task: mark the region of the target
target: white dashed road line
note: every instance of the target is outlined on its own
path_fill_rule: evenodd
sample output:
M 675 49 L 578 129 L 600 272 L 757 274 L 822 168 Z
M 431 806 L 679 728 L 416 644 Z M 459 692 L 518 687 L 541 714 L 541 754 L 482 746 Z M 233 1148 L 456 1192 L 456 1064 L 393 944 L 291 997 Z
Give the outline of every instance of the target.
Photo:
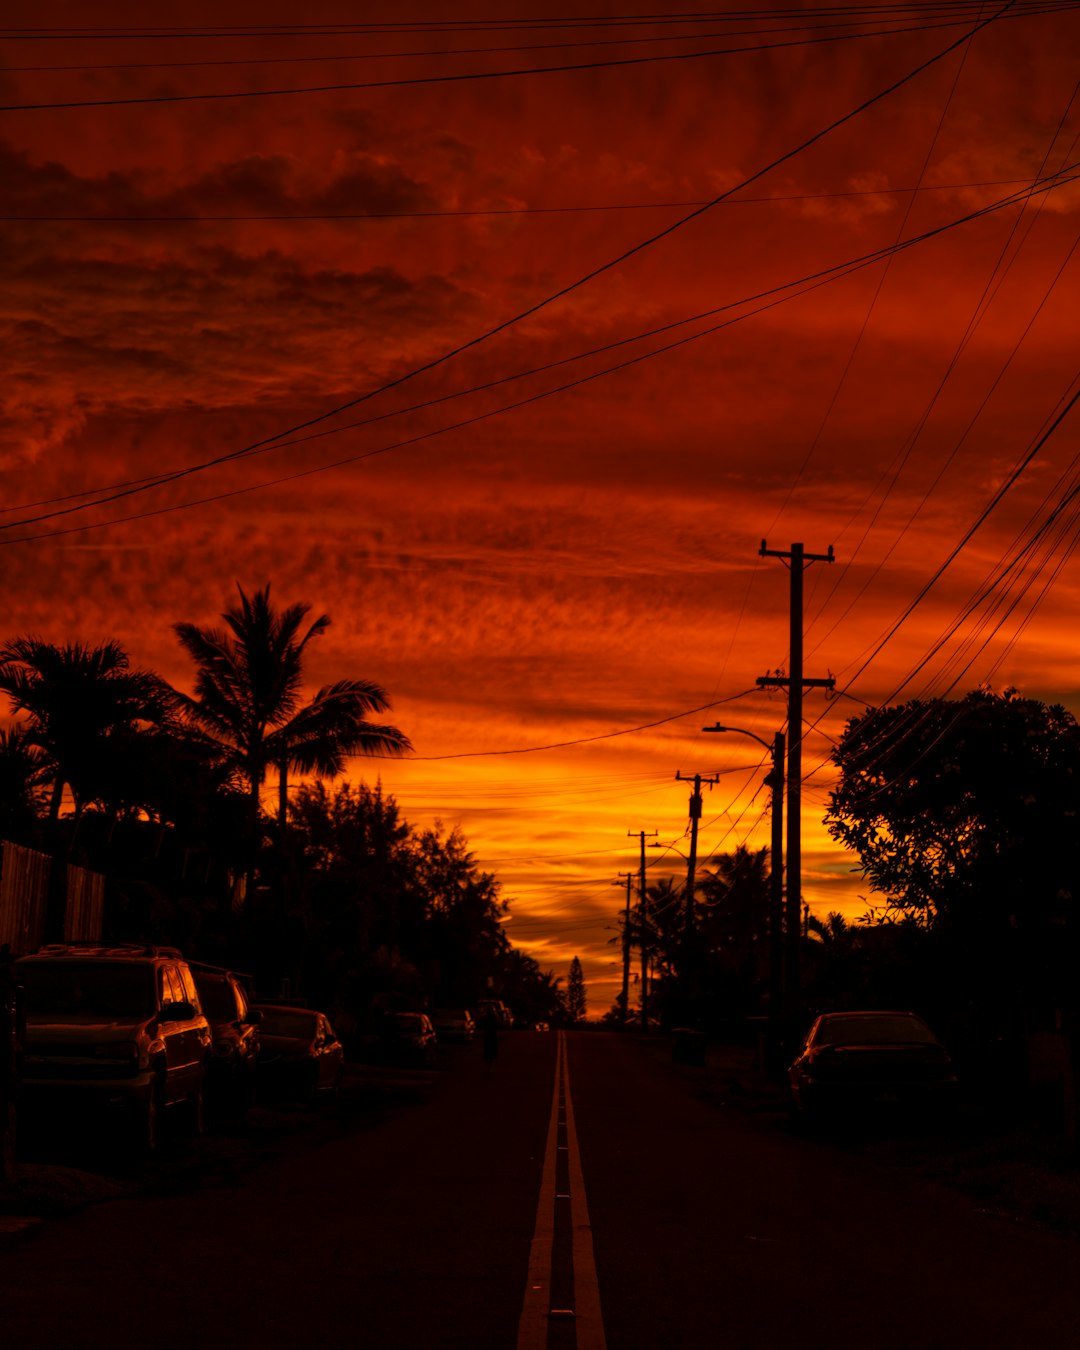
M 606 1350 L 590 1222 L 573 1112 L 564 1033 L 559 1031 L 552 1102 L 538 1204 L 516 1350 L 546 1350 L 551 1315 L 573 1318 L 577 1350 Z M 566 1151 L 568 1164 L 572 1267 L 574 1284 L 574 1309 L 551 1309 L 552 1268 L 556 1236 L 555 1204 L 567 1196 L 555 1193 L 558 1152 Z M 564 1103 L 565 1144 L 560 1146 L 560 1094 Z

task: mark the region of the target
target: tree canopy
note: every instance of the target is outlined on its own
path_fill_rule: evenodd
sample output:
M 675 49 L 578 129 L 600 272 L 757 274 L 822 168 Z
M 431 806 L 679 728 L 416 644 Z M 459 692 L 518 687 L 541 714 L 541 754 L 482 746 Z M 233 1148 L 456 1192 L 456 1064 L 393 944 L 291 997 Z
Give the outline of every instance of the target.
M 886 910 L 911 918 L 945 937 L 985 985 L 1034 997 L 1040 983 L 1060 983 L 1047 964 L 1057 936 L 1075 938 L 1078 883 L 1075 837 L 1080 798 L 1080 726 L 1067 710 L 1016 694 L 980 689 L 959 700 L 932 700 L 874 709 L 850 721 L 832 757 L 841 774 L 824 818 L 831 835 L 856 853 L 862 873 L 883 898 Z
M 566 1008 L 569 1021 L 573 1023 L 579 1023 L 585 1020 L 587 1008 L 587 997 L 582 965 L 579 957 L 575 955 L 570 963 L 566 994 Z
M 55 821 L 59 815 L 65 787 L 70 789 L 78 815 L 90 801 L 103 799 L 108 806 L 116 806 L 116 793 L 123 793 L 124 776 L 113 771 L 140 737 L 168 722 L 171 703 L 170 691 L 158 676 L 131 668 L 129 657 L 120 644 L 112 640 L 91 646 L 81 643 L 55 644 L 34 636 L 11 639 L 0 651 L 0 690 L 7 694 L 14 711 L 25 718 L 18 740 L 10 747 L 34 752 L 34 781 L 51 783 L 50 817 Z
M 241 778 L 251 797 L 253 814 L 257 814 L 259 793 L 268 768 L 275 767 L 279 777 L 279 825 L 285 824 L 288 769 L 330 777 L 340 773 L 349 754 L 402 755 L 412 746 L 399 728 L 367 722 L 368 714 L 386 712 L 390 703 L 382 687 L 365 679 L 343 679 L 320 689 L 306 705 L 302 700 L 303 657 L 308 644 L 327 630 L 331 620 L 325 614 L 304 627 L 310 606 L 298 603 L 277 611 L 271 601 L 269 585 L 249 597 L 239 588 L 240 603 L 223 612 L 224 629 L 199 627 L 190 623 L 175 624 L 176 637 L 197 666 L 195 697 L 176 693 L 182 714 L 218 748 L 226 763 Z

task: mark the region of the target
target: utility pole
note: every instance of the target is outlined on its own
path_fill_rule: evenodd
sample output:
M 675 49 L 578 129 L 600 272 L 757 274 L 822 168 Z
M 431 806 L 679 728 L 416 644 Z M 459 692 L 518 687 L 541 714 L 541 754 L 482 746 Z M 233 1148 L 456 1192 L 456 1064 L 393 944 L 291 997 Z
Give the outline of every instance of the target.
M 639 894 L 639 919 L 641 927 L 641 1025 L 643 1031 L 648 1029 L 648 942 L 646 882 L 646 867 L 645 838 L 650 837 L 645 830 L 637 832 L 628 831 L 628 837 L 640 837 Z M 659 832 L 654 830 L 650 836 L 655 837 Z
M 812 562 L 834 562 L 834 554 L 831 544 L 826 554 L 807 554 L 802 543 L 793 543 L 789 552 L 768 549 L 763 538 L 758 556 L 777 557 L 790 563 L 790 642 L 789 675 L 785 677 L 771 675 L 757 678 L 758 687 L 786 686 L 788 690 L 787 840 L 786 873 L 784 1002 L 785 1020 L 796 1014 L 800 991 L 801 845 L 801 798 L 802 701 L 804 688 L 834 688 L 833 677 L 818 679 L 805 678 L 803 671 L 803 575 L 806 565 Z
M 619 878 L 626 880 L 626 896 L 622 943 L 623 976 L 622 981 L 622 998 L 620 1022 L 621 1028 L 625 1031 L 628 1014 L 631 954 L 630 931 L 632 886 L 633 872 L 618 873 Z
M 693 781 L 693 790 L 689 801 L 690 845 L 688 862 L 686 899 L 684 909 L 684 936 L 688 941 L 694 930 L 694 894 L 696 882 L 696 862 L 698 827 L 702 812 L 701 786 L 704 781 L 711 786 L 719 781 L 719 775 L 707 776 L 695 774 L 691 780 L 680 773 L 675 774 L 676 781 Z

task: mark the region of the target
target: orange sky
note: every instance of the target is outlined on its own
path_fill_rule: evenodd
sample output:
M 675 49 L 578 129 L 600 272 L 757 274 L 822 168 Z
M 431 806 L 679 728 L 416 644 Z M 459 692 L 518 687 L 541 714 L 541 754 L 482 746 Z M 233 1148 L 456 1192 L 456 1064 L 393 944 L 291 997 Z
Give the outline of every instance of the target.
M 757 691 L 756 678 L 787 663 L 788 573 L 758 545 L 837 553 L 806 573 L 807 675 L 835 675 L 839 696 L 806 695 L 803 891 L 814 911 L 863 912 L 866 889 L 819 825 L 829 786 L 828 744 L 862 703 L 1007 684 L 1079 711 L 1073 508 L 1020 553 L 1076 480 L 1077 415 L 1040 440 L 1076 390 L 1078 337 L 1075 60 L 1080 22 L 1074 6 L 1024 3 L 899 88 L 850 117 L 1001 6 L 957 3 L 883 11 L 878 28 L 828 29 L 810 4 L 797 20 L 568 25 L 551 21 L 625 16 L 605 2 L 365 6 L 366 31 L 342 31 L 349 7 L 313 2 L 281 37 L 251 32 L 296 18 L 294 5 L 185 5 L 181 30 L 124 38 L 146 7 L 101 2 L 87 30 L 84 4 L 50 4 L 46 37 L 39 5 L 13 4 L 0 79 L 0 310 L 4 347 L 3 635 L 124 642 L 136 662 L 184 685 L 190 676 L 170 626 L 213 622 L 241 584 L 330 614 L 334 624 L 312 653 L 311 685 L 354 674 L 384 683 L 416 759 L 373 766 L 412 822 L 459 824 L 512 903 L 511 937 L 560 975 L 581 955 L 594 1014 L 608 1007 L 620 980 L 612 928 L 641 828 L 685 852 L 687 790 L 674 774 L 724 774 L 706 798 L 700 852 L 768 843 L 765 751 L 748 738 L 701 735 L 717 719 L 769 739 L 787 716 L 783 696 Z M 73 497 L 228 456 L 356 400 L 363 401 L 282 444 L 77 513 Z M 1050 174 L 1055 187 L 814 289 L 796 284 L 1005 199 Z M 260 90 L 421 79 L 772 45 L 764 50 L 547 73 L 250 97 Z M 518 409 L 497 410 L 695 334 L 695 340 Z M 1037 453 L 970 541 L 953 555 L 998 490 L 1037 446 Z M 654 239 L 730 188 L 735 195 Z M 656 850 L 657 877 L 683 867 Z M 968 608 L 1009 565 L 1005 584 Z M 940 568 L 941 579 L 892 632 Z

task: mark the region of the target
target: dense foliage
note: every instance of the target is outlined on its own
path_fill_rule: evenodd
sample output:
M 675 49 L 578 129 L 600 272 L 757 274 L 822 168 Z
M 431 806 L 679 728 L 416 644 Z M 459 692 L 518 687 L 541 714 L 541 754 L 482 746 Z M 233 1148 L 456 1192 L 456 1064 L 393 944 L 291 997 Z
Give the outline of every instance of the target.
M 769 850 L 750 851 L 742 845 L 732 853 L 713 856 L 697 873 L 693 925 L 688 928 L 684 884 L 671 877 L 662 878 L 646 888 L 645 903 L 632 906 L 628 925 L 621 923 L 634 947 L 646 952 L 652 977 L 647 1006 L 650 1020 L 663 1026 L 689 1025 L 719 1033 L 735 1022 L 767 1011 L 768 952 L 767 927 L 770 887 Z M 621 999 L 607 1016 L 608 1021 L 622 1021 Z M 626 1015 L 631 1021 L 635 1014 L 631 1008 Z
M 572 1023 L 579 1023 L 585 1020 L 587 1009 L 587 995 L 582 965 L 579 957 L 575 955 L 571 962 L 568 975 L 566 994 L 566 1011 L 568 1020 Z
M 468 1006 L 486 994 L 505 999 L 525 1020 L 562 1021 L 565 1012 L 558 980 L 508 943 L 502 926 L 508 909 L 495 877 L 479 867 L 460 832 L 410 827 L 380 785 L 344 784 L 331 794 L 321 780 L 339 775 L 351 755 L 405 753 L 410 743 L 399 729 L 366 720 L 389 706 L 385 692 L 370 681 L 342 679 L 303 701 L 304 648 L 329 625 L 325 615 L 309 624 L 304 604 L 276 611 L 265 588 L 223 614 L 224 629 L 175 628 L 197 667 L 193 697 L 174 690 L 154 674 L 135 671 L 119 644 L 56 646 L 37 638 L 17 638 L 0 650 L 0 683 L 18 720 L 0 736 L 0 837 L 52 854 L 54 880 L 63 878 L 65 863 L 76 862 L 106 875 L 105 938 L 178 945 L 189 957 L 251 971 L 264 996 L 300 996 L 335 1013 L 345 1031 L 360 1024 L 378 999 L 408 1006 Z M 46 938 L 62 936 L 63 889 L 54 885 Z M 260 791 L 269 770 L 278 777 L 278 810 L 264 813 Z M 288 770 L 315 776 L 287 794 Z
M 958 701 L 934 700 L 872 710 L 850 722 L 833 756 L 841 775 L 825 817 L 831 834 L 857 855 L 861 870 L 884 901 L 884 917 L 927 932 L 922 963 L 928 978 L 935 972 L 981 1015 L 1044 1024 L 1075 1001 L 1071 971 L 1077 938 L 1076 898 L 1080 891 L 1075 826 L 1080 805 L 1080 727 L 1066 710 L 1015 694 L 979 690 Z

